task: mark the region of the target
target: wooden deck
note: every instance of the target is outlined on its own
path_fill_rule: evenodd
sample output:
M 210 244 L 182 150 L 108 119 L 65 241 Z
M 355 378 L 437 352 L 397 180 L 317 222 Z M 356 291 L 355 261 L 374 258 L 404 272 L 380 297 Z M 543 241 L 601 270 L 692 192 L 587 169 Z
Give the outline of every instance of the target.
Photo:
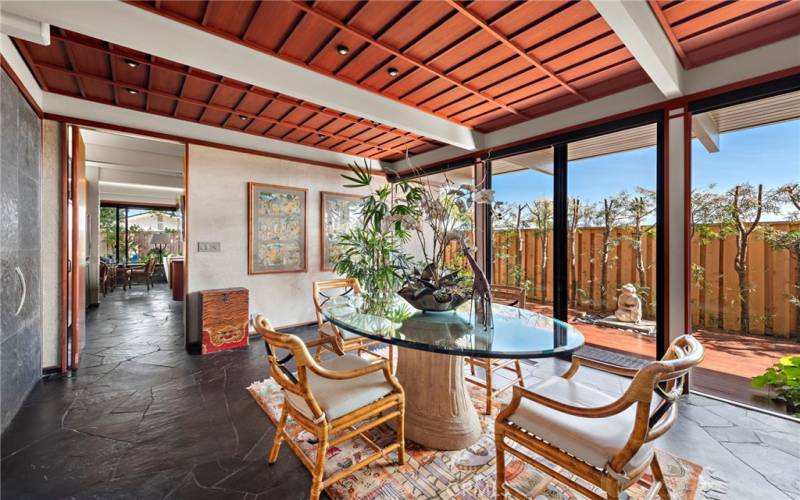
M 699 368 L 694 371 L 692 384 L 694 390 L 707 394 L 783 413 L 782 406 L 774 403 L 766 397 L 765 391 L 751 388 L 750 378 L 760 374 L 782 357 L 789 355 L 800 356 L 800 342 L 772 337 L 756 336 L 744 336 L 734 333 L 715 332 L 706 330 L 698 330 L 695 334 L 705 348 L 705 357 Z M 627 331 L 586 324 L 575 320 L 580 311 L 570 310 L 569 322 L 584 334 L 586 344 L 639 357 L 654 359 L 656 352 L 655 338 L 643 336 Z M 552 314 L 552 307 L 529 303 L 529 308 L 547 314 Z

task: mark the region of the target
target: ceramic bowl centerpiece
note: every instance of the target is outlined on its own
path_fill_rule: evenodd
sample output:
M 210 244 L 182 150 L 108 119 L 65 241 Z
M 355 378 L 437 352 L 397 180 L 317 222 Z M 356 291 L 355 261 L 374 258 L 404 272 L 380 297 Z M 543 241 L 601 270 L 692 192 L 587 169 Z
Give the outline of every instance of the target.
M 468 235 L 472 230 L 472 216 L 474 203 L 491 203 L 493 194 L 490 190 L 480 189 L 470 184 L 457 185 L 445 177 L 444 182 L 434 184 L 429 180 L 405 180 L 382 185 L 364 197 L 360 210 L 361 225 L 342 234 L 336 240 L 342 248 L 341 257 L 334 267 L 335 272 L 359 279 L 364 290 L 379 296 L 396 293 L 417 309 L 425 311 L 451 311 L 472 298 L 472 270 L 464 261 Z M 351 173 L 342 176 L 349 182 L 346 187 L 371 188 L 374 180 L 370 166 L 366 163 L 362 166 L 355 164 L 350 165 Z M 403 250 L 412 243 L 416 243 L 414 257 Z

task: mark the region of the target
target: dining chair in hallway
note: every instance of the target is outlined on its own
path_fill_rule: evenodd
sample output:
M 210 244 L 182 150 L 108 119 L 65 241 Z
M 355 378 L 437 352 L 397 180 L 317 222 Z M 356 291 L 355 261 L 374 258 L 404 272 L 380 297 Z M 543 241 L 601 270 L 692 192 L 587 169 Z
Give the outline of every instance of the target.
M 338 328 L 330 322 L 325 320 L 322 314 L 322 306 L 334 297 L 330 295 L 331 291 L 338 290 L 342 292 L 337 295 L 342 296 L 350 294 L 361 294 L 362 290 L 359 281 L 353 277 L 318 281 L 313 283 L 312 291 L 319 336 L 322 338 L 331 337 L 335 339 L 339 349 L 344 352 L 356 351 L 359 355 L 365 353 L 378 358 L 387 359 L 393 366 L 394 352 L 394 346 L 388 345 L 388 359 L 370 350 L 370 347 L 383 345 L 382 343 Z M 322 353 L 326 351 L 333 351 L 329 342 L 318 345 L 315 355 L 315 360 L 320 361 Z
M 505 498 L 506 493 L 518 498 L 525 498 L 524 494 L 505 482 L 505 452 L 510 454 L 592 499 L 604 498 L 566 475 L 551 468 L 522 451 L 531 451 L 604 491 L 607 499 L 618 499 L 626 489 L 638 482 L 644 483 L 642 476 L 650 468 L 653 477 L 646 498 L 653 498 L 657 494 L 663 499 L 671 498 L 654 447 L 656 440 L 670 429 L 677 417 L 677 401 L 682 393 L 688 371 L 702 361 L 704 354 L 703 346 L 691 335 L 683 335 L 673 342 L 662 359 L 637 370 L 611 365 L 574 355 L 572 365 L 564 375 L 549 378 L 529 390 L 515 385 L 512 402 L 498 414 L 495 423 L 496 464 L 497 470 L 496 494 L 498 499 Z M 632 379 L 624 393 L 616 398 L 572 378 L 582 365 Z
M 508 360 L 467 357 L 464 361 L 470 365 L 470 376 L 465 379 L 469 382 L 486 389 L 486 403 L 485 414 L 490 415 L 492 411 L 492 404 L 495 396 L 517 384 L 524 386 L 524 378 L 520 361 L 512 359 Z M 492 300 L 508 305 L 524 309 L 526 301 L 525 288 L 503 285 L 491 285 Z M 492 375 L 501 370 L 506 370 L 514 373 L 515 378 L 506 382 L 499 388 L 493 385 Z M 476 367 L 483 369 L 485 379 L 476 378 Z
M 265 342 L 272 377 L 282 388 L 284 401 L 268 461 L 271 465 L 276 462 L 282 442 L 286 442 L 313 476 L 309 498 L 317 500 L 324 488 L 348 476 L 396 450 L 400 466 L 405 463 L 404 430 L 404 412 L 405 398 L 403 389 L 393 374 L 387 360 L 369 361 L 356 355 L 344 353 L 337 349 L 334 337 L 328 336 L 305 343 L 296 335 L 277 333 L 264 316 L 258 315 L 255 322 L 256 329 Z M 325 478 L 324 467 L 328 450 L 360 435 L 375 452 L 362 460 Z M 286 423 L 289 416 L 306 431 L 314 435 L 318 441 L 315 461 L 311 461 L 286 432 Z M 363 433 L 389 421 L 396 421 L 396 440 L 385 446 L 380 446 Z M 307 348 L 327 344 L 340 356 L 317 363 Z M 296 371 L 290 371 L 286 365 L 291 358 L 295 361 Z M 277 349 L 290 351 L 288 355 L 279 359 Z
M 130 272 L 128 276 L 128 288 L 137 281 L 146 285 L 148 291 L 153 285 L 153 277 L 156 263 L 156 259 L 151 257 L 144 266 L 130 269 Z

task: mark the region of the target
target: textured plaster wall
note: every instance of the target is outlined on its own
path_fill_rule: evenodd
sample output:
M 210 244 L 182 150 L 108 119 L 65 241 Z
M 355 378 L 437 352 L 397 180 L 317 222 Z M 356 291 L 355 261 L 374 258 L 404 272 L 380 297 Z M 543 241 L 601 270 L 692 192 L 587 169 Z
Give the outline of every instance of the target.
M 333 278 L 334 273 L 320 271 L 320 191 L 328 191 L 353 194 L 359 191 L 342 186 L 341 170 L 310 165 L 206 147 L 189 145 L 188 200 L 188 253 L 190 302 L 187 306 L 190 341 L 197 341 L 196 306 L 196 292 L 200 290 L 233 287 L 245 287 L 249 289 L 251 314 L 265 314 L 276 327 L 315 320 L 311 291 L 312 281 Z M 308 268 L 306 272 L 253 275 L 247 275 L 247 181 L 284 185 L 308 189 L 307 210 L 307 240 Z M 197 253 L 197 241 L 217 241 L 221 243 L 221 253 Z
M 59 338 L 61 286 L 60 261 L 62 257 L 60 236 L 61 224 L 61 136 L 64 124 L 49 120 L 43 120 L 42 150 L 41 205 L 41 249 L 42 315 L 42 366 L 53 367 L 60 365 L 59 352 Z

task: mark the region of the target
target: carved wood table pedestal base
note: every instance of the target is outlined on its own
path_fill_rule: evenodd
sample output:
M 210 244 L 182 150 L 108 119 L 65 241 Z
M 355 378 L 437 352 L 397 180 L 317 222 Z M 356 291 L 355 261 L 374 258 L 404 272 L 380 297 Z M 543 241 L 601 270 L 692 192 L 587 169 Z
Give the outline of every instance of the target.
M 404 348 L 400 348 L 398 354 L 397 376 L 405 391 L 405 437 L 428 448 L 442 450 L 457 450 L 466 448 L 475 443 L 481 435 L 479 418 L 467 390 L 463 372 L 464 366 L 463 357 Z

